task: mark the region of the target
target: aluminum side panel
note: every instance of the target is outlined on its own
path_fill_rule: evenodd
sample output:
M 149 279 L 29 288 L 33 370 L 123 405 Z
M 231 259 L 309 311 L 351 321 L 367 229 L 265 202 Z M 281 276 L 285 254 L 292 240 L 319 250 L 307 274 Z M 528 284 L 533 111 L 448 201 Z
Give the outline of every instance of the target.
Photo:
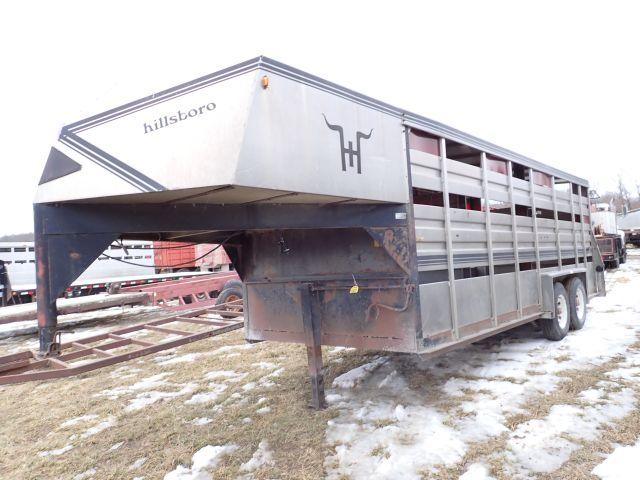
M 238 157 L 253 92 L 256 86 L 256 72 L 253 71 L 179 95 L 89 127 L 63 131 L 56 147 L 83 165 L 82 171 L 40 186 L 36 202 L 59 201 L 146 192 L 226 185 L 234 183 Z M 84 174 L 86 166 L 91 166 L 91 177 Z
M 247 126 L 237 171 L 236 184 L 255 187 L 398 203 L 407 203 L 409 199 L 407 169 L 401 123 L 398 118 L 348 100 L 328 92 L 267 72 L 260 72 L 268 77 L 269 85 L 267 89 L 260 88 L 256 91 Z

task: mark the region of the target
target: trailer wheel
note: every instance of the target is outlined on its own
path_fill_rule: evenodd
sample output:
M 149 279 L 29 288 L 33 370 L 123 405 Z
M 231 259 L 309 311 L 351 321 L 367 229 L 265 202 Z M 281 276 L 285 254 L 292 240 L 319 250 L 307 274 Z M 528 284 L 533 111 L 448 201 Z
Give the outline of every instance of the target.
M 243 289 L 236 286 L 231 286 L 233 287 L 223 289 L 223 290 L 217 298 L 216 305 L 220 305 L 226 303 L 242 299 L 243 297 Z M 242 304 L 236 306 L 232 306 L 228 305 L 221 308 L 230 312 L 236 312 L 241 311 L 243 307 Z M 224 318 L 234 318 L 238 315 L 228 314 L 222 313 L 219 314 Z
M 549 319 L 541 319 L 540 321 L 545 338 L 554 341 L 558 341 L 564 338 L 568 333 L 570 326 L 570 309 L 567 291 L 565 289 L 562 283 L 556 282 L 554 286 L 555 314 L 555 318 Z
M 242 289 L 243 285 L 242 281 L 239 279 L 231 279 L 226 282 L 223 286 L 222 290 L 233 287 L 237 287 L 241 289 Z
M 570 329 L 575 330 L 579 330 L 584 327 L 587 317 L 587 296 L 585 288 L 582 281 L 577 277 L 573 277 L 568 282 L 566 287 L 569 299 L 570 311 Z

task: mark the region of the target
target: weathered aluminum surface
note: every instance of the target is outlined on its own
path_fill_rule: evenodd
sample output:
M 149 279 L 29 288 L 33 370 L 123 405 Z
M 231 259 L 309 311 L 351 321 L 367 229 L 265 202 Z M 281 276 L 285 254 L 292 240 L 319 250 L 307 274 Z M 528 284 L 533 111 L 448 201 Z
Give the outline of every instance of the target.
M 134 196 L 128 202 L 187 201 L 195 199 L 208 203 L 244 203 L 248 201 L 328 202 L 353 199 L 404 203 L 408 201 L 401 131 L 404 123 L 534 168 L 586 185 L 586 181 L 479 139 L 442 124 L 383 103 L 267 58 L 260 57 L 130 103 L 65 127 L 51 154 L 47 172 L 63 160 L 74 167 L 49 173 L 37 190 L 37 202 L 116 199 L 120 196 Z M 345 164 L 347 158 L 361 166 L 361 175 Z M 262 76 L 269 77 L 269 86 L 263 89 Z
M 40 184 L 36 202 L 89 200 L 103 202 L 117 196 L 135 196 L 127 199 L 130 203 L 185 202 L 240 204 L 259 202 L 298 203 L 328 203 L 347 200 L 407 203 L 406 172 L 401 123 L 398 118 L 365 105 L 355 103 L 335 94 L 261 67 L 269 61 L 259 60 L 251 68 L 238 71 L 233 75 L 220 74 L 182 89 L 84 123 L 66 126 L 49 159 L 67 157 L 83 167 L 75 172 Z M 263 75 L 269 76 L 269 88 L 262 88 Z
M 519 319 L 535 316 L 554 316 L 554 308 L 547 303 L 553 289 L 553 281 L 543 281 L 541 277 L 551 271 L 550 278 L 563 279 L 575 274 L 581 278 L 591 297 L 604 291 L 602 276 L 594 270 L 600 260 L 585 212 L 589 207 L 583 184 L 573 184 L 567 176 L 556 180 L 569 187 L 564 191 L 514 177 L 511 161 L 506 161 L 506 173 L 487 170 L 487 151 L 476 152 L 475 163 L 447 159 L 447 144 L 440 137 L 437 155 L 411 148 L 409 152 L 412 187 L 442 193 L 442 206 L 413 204 L 413 219 L 416 230 L 417 267 L 420 272 L 420 304 L 424 353 L 438 351 L 442 345 L 473 338 L 478 331 L 499 330 L 504 323 L 517 324 Z M 477 210 L 452 208 L 449 203 L 450 195 L 459 195 L 482 201 L 484 206 Z M 493 202 L 504 204 L 505 213 L 492 212 L 488 207 Z M 540 169 L 556 185 L 551 168 Z M 530 168 L 528 178 L 536 179 L 535 172 Z M 576 204 L 581 215 L 576 222 Z M 544 209 L 548 218 L 540 218 Z M 579 264 L 587 268 L 576 271 Z

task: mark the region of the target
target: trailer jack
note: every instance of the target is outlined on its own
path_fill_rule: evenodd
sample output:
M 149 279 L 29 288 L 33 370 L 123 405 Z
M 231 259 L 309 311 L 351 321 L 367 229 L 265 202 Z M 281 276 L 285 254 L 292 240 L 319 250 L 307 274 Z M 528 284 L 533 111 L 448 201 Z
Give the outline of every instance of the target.
M 302 316 L 304 331 L 312 395 L 310 407 L 319 410 L 326 408 L 326 404 L 324 388 L 324 380 L 321 341 L 321 331 L 320 318 L 314 314 L 313 301 L 316 297 L 316 293 L 311 284 L 305 284 L 300 289 L 302 304 Z

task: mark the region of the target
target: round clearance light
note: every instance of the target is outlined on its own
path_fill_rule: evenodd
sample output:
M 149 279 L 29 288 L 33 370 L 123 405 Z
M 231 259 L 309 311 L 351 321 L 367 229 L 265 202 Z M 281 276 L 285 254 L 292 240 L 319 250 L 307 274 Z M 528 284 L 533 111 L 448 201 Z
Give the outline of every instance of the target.
M 268 88 L 269 84 L 269 79 L 266 75 L 262 77 L 261 82 L 263 89 L 264 89 Z

